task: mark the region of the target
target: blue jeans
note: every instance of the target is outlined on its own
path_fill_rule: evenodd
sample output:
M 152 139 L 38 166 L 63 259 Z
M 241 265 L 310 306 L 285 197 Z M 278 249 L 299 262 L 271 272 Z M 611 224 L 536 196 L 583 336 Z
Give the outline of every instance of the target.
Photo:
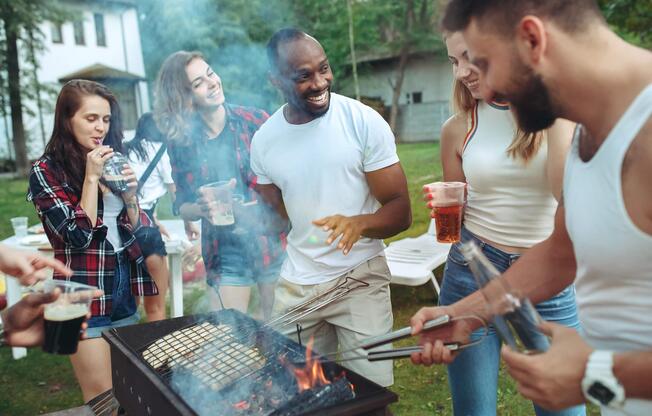
M 135 301 L 135 298 L 131 292 L 129 261 L 125 252 L 116 254 L 116 266 L 113 280 L 112 297 L 112 312 L 110 316 L 94 316 L 88 320 L 88 328 L 86 332 L 87 338 L 97 338 L 101 336 L 101 332 L 112 328 L 136 324 L 138 323 L 140 319 Z
M 452 395 L 454 414 L 460 416 L 495 415 L 497 406 L 497 391 L 501 341 L 491 325 L 487 337 L 479 344 L 462 351 L 448 367 L 448 379 Z M 460 243 L 456 243 L 451 248 L 446 264 L 440 298 L 440 305 L 450 305 L 476 291 L 477 285 L 466 261 L 460 251 Z M 580 330 L 575 301 L 575 287 L 571 285 L 552 298 L 535 306 L 544 321 L 550 321 Z M 481 241 L 467 230 L 462 228 L 462 241 L 473 240 L 496 268 L 502 273 L 521 256 L 504 252 Z M 585 415 L 585 406 L 581 405 L 556 412 L 545 410 L 534 404 L 535 413 L 539 416 L 574 416 Z M 479 336 L 484 330 L 478 330 L 471 338 Z

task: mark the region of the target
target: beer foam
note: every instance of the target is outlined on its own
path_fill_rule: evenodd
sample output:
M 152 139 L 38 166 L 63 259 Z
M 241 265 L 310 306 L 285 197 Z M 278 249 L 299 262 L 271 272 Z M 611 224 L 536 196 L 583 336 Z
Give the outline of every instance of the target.
M 86 315 L 88 311 L 88 307 L 84 304 L 68 304 L 64 305 L 60 304 L 54 304 L 56 305 L 46 306 L 44 316 L 46 320 L 53 321 L 65 321 L 70 320 L 81 317 Z

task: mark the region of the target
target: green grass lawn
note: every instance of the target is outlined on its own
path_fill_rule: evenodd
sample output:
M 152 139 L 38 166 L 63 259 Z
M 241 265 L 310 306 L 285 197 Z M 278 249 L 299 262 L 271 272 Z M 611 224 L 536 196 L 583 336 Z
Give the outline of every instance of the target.
M 0 348 L 0 415 L 32 415 L 77 406 L 83 402 L 67 358 L 45 354 L 36 349 L 30 350 L 26 359 L 12 361 L 9 348 Z M 395 415 L 452 415 L 450 394 L 447 383 L 445 366 L 436 366 L 428 368 L 414 366 L 407 360 L 394 361 L 395 383 L 392 388 L 400 397 L 399 402 L 391 407 Z M 398 150 L 408 181 L 413 211 L 413 224 L 410 229 L 388 241 L 408 236 L 416 236 L 426 232 L 429 220 L 428 213 L 421 200 L 421 185 L 441 179 L 441 166 L 438 160 L 439 145 L 433 143 L 399 145 Z M 31 225 L 37 220 L 33 207 L 25 201 L 26 180 L 5 180 L 0 182 L 0 238 L 4 239 L 12 234 L 8 218 L 19 215 L 29 216 Z M 411 316 L 422 306 L 431 305 L 435 302 L 433 288 L 427 285 L 417 288 L 393 285 L 392 294 L 395 328 L 407 325 Z M 514 383 L 501 369 L 498 408 L 499 415 L 533 415 L 531 404 L 518 395 Z M 195 311 L 197 299 L 201 298 L 201 289 L 190 289 L 185 296 L 186 312 Z M 158 209 L 162 218 L 169 217 L 169 200 Z M 397 343 L 401 346 L 416 342 L 408 339 Z M 593 407 L 589 414 L 598 415 L 598 411 Z

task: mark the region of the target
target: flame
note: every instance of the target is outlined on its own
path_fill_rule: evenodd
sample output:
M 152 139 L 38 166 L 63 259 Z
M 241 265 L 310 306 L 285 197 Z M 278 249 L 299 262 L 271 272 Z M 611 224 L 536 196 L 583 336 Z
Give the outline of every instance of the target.
M 306 348 L 306 364 L 304 368 L 292 368 L 297 381 L 298 387 L 300 392 L 319 386 L 330 384 L 330 382 L 326 377 L 324 373 L 323 368 L 319 360 L 313 359 L 313 352 L 312 348 L 314 339 L 311 337 Z
M 250 404 L 245 400 L 243 400 L 234 404 L 233 403 L 233 407 L 238 410 L 248 410 L 250 406 Z

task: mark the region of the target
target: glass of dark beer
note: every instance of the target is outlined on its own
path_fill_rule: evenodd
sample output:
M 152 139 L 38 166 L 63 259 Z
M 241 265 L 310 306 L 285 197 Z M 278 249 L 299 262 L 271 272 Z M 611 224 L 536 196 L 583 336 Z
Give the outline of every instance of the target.
M 42 347 L 43 351 L 54 354 L 62 354 L 67 355 L 76 353 L 81 333 L 81 327 L 89 310 L 90 304 L 96 292 L 96 287 L 70 281 L 52 279 L 45 282 L 43 286 L 45 292 L 51 292 L 58 288 L 62 292 L 56 301 L 45 306 L 44 315 L 44 324 L 45 338 Z
M 119 152 L 114 152 L 113 156 L 105 162 L 103 169 L 102 182 L 111 189 L 112 192 L 119 194 L 128 191 L 128 184 L 122 173 L 125 164 L 128 164 L 127 158 Z
M 424 185 L 423 191 L 432 194 L 433 209 L 436 228 L 437 241 L 444 243 L 454 243 L 460 241 L 461 235 L 463 209 L 465 197 L 465 188 L 466 184 L 462 182 L 436 182 Z

